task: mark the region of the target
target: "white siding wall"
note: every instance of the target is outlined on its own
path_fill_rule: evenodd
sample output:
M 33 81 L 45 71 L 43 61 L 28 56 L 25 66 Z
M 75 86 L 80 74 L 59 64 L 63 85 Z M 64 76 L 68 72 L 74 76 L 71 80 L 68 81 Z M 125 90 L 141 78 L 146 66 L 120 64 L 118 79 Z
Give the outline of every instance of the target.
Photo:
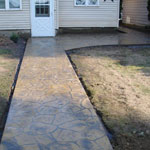
M 22 10 L 15 10 L 17 11 L 11 10 L 0 10 L 0 30 L 6 30 L 21 29 L 30 29 L 30 0 L 22 0 Z
M 114 2 L 110 1 L 112 0 L 107 0 L 105 3 L 104 0 L 100 0 L 100 5 L 98 6 L 74 6 L 74 0 L 59 0 L 59 27 L 117 27 L 118 25 L 118 14 L 119 4 L 119 0 L 114 0 Z
M 100 6 L 91 6 L 86 7 L 74 6 L 74 0 L 54 0 L 54 6 L 55 26 L 56 30 L 60 27 L 117 27 L 118 25 L 118 18 L 119 0 L 114 0 L 114 2 L 110 1 L 112 0 L 107 0 L 105 3 L 104 0 L 100 0 Z M 22 10 L 15 10 L 17 11 L 11 10 L 0 10 L 0 30 L 4 30 L 25 29 L 31 29 L 30 12 L 30 0 L 22 0 Z
M 123 23 L 129 24 L 140 25 L 138 26 L 150 25 L 150 21 L 149 23 L 148 19 L 147 15 L 148 17 L 147 4 L 147 0 L 122 0 L 124 1 L 123 4 Z
M 30 0 L 22 0 L 22 10 L 0 10 L 0 30 L 7 30 L 24 29 L 31 29 L 30 12 Z M 58 4 L 57 0 L 54 0 L 54 10 L 55 24 L 55 28 L 58 28 L 58 17 L 57 12 L 60 12 L 58 11 L 57 10 L 57 2 Z

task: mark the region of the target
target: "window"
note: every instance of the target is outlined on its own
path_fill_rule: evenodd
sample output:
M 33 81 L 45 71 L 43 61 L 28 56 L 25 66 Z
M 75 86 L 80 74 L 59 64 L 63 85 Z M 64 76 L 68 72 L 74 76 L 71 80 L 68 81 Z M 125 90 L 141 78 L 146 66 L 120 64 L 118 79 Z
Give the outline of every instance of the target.
M 0 0 L 0 9 L 3 9 L 10 10 L 8 9 L 12 10 L 13 9 L 18 10 L 16 9 L 21 9 L 21 0 Z
M 0 9 L 5 9 L 5 0 L 0 0 Z
M 9 8 L 12 9 L 17 9 L 15 8 L 19 9 L 20 7 L 20 0 L 9 0 Z
M 75 0 L 76 3 L 74 4 L 77 6 L 82 6 L 86 5 L 86 0 Z
M 50 5 L 49 0 L 36 0 L 35 3 L 35 9 L 36 13 L 35 11 L 36 17 L 49 17 L 50 16 L 49 11 L 50 13 Z
M 88 0 L 88 4 L 89 6 L 93 6 L 98 5 L 98 0 Z
M 99 0 L 75 0 L 75 6 L 98 6 L 99 4 Z

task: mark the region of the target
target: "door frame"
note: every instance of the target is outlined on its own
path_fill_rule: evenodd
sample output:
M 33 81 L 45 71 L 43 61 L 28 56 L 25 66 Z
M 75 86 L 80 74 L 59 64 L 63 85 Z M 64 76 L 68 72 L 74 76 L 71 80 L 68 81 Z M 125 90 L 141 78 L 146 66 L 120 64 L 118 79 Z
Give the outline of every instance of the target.
M 56 35 L 55 26 L 55 21 L 53 20 L 55 20 L 54 16 L 55 18 L 54 11 L 54 0 L 50 0 L 50 6 L 51 4 L 50 8 L 51 8 L 49 13 L 50 13 L 52 24 L 52 35 L 51 33 L 50 37 L 54 37 Z M 32 30 L 33 31 L 32 29 L 33 25 L 33 18 L 35 13 L 32 11 L 34 11 L 33 7 L 36 7 L 31 5 L 35 4 L 32 2 L 36 0 L 30 0 L 30 19 L 31 25 L 30 23 L 31 33 L 31 37 L 39 37 L 37 36 L 33 36 Z M 46 36 L 41 36 L 44 37 L 48 37 Z

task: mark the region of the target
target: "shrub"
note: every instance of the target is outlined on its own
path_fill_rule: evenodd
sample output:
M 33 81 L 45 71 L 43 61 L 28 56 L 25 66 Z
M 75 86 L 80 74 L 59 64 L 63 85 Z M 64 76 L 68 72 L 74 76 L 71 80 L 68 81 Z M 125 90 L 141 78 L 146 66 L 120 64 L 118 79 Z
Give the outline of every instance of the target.
M 17 43 L 19 38 L 19 36 L 17 34 L 13 33 L 12 34 L 10 37 L 11 40 L 15 43 Z

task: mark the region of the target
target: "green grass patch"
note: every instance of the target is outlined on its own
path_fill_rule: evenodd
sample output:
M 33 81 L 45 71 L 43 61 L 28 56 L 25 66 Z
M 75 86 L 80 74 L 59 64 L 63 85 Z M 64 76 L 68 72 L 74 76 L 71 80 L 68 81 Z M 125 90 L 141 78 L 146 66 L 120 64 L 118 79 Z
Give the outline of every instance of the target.
M 3 50 L 5 49 L 0 49 L 0 54 L 1 56 L 4 55 L 12 54 L 13 53 L 9 50 L 7 49 Z

